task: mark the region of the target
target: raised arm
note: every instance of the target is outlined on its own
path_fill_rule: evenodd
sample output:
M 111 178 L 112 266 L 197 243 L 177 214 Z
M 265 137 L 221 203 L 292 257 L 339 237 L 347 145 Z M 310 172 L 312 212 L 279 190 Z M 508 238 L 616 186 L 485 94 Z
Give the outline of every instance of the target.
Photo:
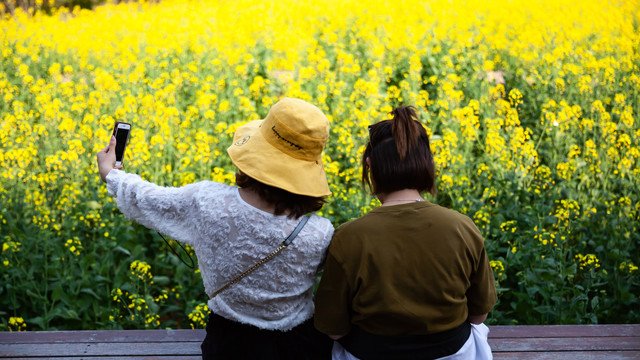
M 172 187 L 163 187 L 143 180 L 137 175 L 124 172 L 115 167 L 115 139 L 113 136 L 108 146 L 97 154 L 99 172 L 102 180 L 106 182 L 108 193 L 116 198 L 116 202 L 119 209 L 126 217 L 143 225 L 180 241 L 193 244 L 194 240 L 193 236 L 195 224 L 194 215 L 198 208 L 197 203 L 194 198 L 198 191 L 200 184 L 192 184 L 178 188 Z

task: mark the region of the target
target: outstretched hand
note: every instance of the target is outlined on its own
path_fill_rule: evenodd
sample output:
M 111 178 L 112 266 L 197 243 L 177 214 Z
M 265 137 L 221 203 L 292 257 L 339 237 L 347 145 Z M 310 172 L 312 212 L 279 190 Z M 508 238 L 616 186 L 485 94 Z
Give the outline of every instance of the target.
M 112 136 L 108 145 L 97 153 L 97 159 L 99 171 L 100 176 L 103 182 L 106 182 L 106 177 L 112 169 L 120 169 L 124 167 L 121 165 L 115 166 L 116 159 L 115 150 L 116 144 L 116 140 L 115 136 Z

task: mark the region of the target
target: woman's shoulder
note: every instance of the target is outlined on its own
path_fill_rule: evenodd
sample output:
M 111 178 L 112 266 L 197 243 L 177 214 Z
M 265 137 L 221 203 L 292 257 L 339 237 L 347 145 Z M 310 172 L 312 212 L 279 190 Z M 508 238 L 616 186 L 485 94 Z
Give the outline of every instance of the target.
M 475 240 L 480 243 L 484 241 L 481 233 L 472 218 L 456 210 L 437 205 L 434 208 L 434 219 L 433 223 L 438 225 L 441 229 L 448 229 L 448 231 L 459 234 L 463 234 L 465 239 L 471 240 Z
M 313 215 L 310 215 L 309 221 L 317 230 L 322 232 L 326 234 L 328 234 L 328 236 L 332 236 L 334 231 L 334 227 L 330 220 L 321 216 L 316 214 L 311 214 Z
M 424 221 L 432 226 L 436 226 L 442 230 L 451 229 L 451 231 L 456 231 L 463 228 L 467 232 L 478 233 L 476 225 L 470 217 L 455 210 L 439 205 L 425 202 L 417 206 L 407 213 L 406 219 L 412 219 L 409 221 Z M 356 237 L 360 234 L 370 233 L 374 229 L 389 225 L 389 221 L 397 221 L 397 214 L 390 215 L 388 212 L 371 212 L 360 217 L 347 221 L 336 228 L 334 235 L 334 239 L 344 237 L 352 238 Z M 382 219 L 385 215 L 390 217 L 387 219 Z
M 330 220 L 320 215 L 316 214 L 309 214 L 309 219 L 317 223 L 327 225 L 333 227 L 333 226 Z
M 430 209 L 432 213 L 432 216 L 436 216 L 441 219 L 445 220 L 449 220 L 454 222 L 459 221 L 463 222 L 467 222 L 471 220 L 469 216 L 465 215 L 454 209 L 448 208 L 437 204 L 433 204 L 433 205 Z
M 339 239 L 343 238 L 352 239 L 354 234 L 360 234 L 369 232 L 372 228 L 371 224 L 372 220 L 375 224 L 376 219 L 373 217 L 366 214 L 364 215 L 347 221 L 341 224 L 335 229 L 334 236 L 334 241 L 340 241 Z
M 184 186 L 189 187 L 193 187 L 193 195 L 194 205 L 206 213 L 207 216 L 215 216 L 215 214 L 229 210 L 229 204 L 234 203 L 237 192 L 237 188 L 236 187 L 208 180 L 204 180 Z
M 203 180 L 198 182 L 187 185 L 185 186 L 193 186 L 198 188 L 200 195 L 225 194 L 232 193 L 238 189 L 234 186 L 228 185 L 221 183 L 208 180 Z

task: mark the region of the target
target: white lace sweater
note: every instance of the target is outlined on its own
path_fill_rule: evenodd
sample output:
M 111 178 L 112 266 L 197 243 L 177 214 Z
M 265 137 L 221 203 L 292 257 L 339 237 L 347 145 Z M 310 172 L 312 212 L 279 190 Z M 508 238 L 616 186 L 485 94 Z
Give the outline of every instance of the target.
M 238 188 L 210 181 L 203 181 L 177 188 L 160 186 L 144 181 L 137 175 L 114 169 L 107 176 L 107 192 L 116 198 L 117 206 L 126 217 L 152 229 L 192 246 L 195 251 L 206 292 L 210 294 L 275 249 L 294 229 L 299 220 L 267 213 L 248 204 L 239 195 Z M 209 308 L 215 313 L 228 319 L 265 329 L 286 331 L 313 317 L 312 289 L 334 230 L 329 220 L 313 215 L 291 245 L 284 249 L 270 261 L 208 302 Z

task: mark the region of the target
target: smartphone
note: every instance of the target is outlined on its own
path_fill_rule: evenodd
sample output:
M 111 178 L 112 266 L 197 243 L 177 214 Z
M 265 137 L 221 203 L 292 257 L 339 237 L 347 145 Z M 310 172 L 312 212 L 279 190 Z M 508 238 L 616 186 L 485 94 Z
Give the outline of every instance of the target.
M 116 166 L 121 166 L 123 161 L 125 150 L 128 140 L 131 129 L 131 124 L 123 122 L 116 122 L 114 126 L 113 134 L 116 138 L 117 142 L 115 151 L 116 157 Z

